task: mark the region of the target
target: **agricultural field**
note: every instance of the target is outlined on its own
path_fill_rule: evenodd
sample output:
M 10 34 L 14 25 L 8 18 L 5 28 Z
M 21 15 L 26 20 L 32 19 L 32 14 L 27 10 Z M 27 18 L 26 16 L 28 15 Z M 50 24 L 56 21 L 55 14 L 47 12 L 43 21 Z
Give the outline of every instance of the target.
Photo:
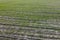
M 60 0 L 0 0 L 0 39 L 3 40 L 60 40 Z

